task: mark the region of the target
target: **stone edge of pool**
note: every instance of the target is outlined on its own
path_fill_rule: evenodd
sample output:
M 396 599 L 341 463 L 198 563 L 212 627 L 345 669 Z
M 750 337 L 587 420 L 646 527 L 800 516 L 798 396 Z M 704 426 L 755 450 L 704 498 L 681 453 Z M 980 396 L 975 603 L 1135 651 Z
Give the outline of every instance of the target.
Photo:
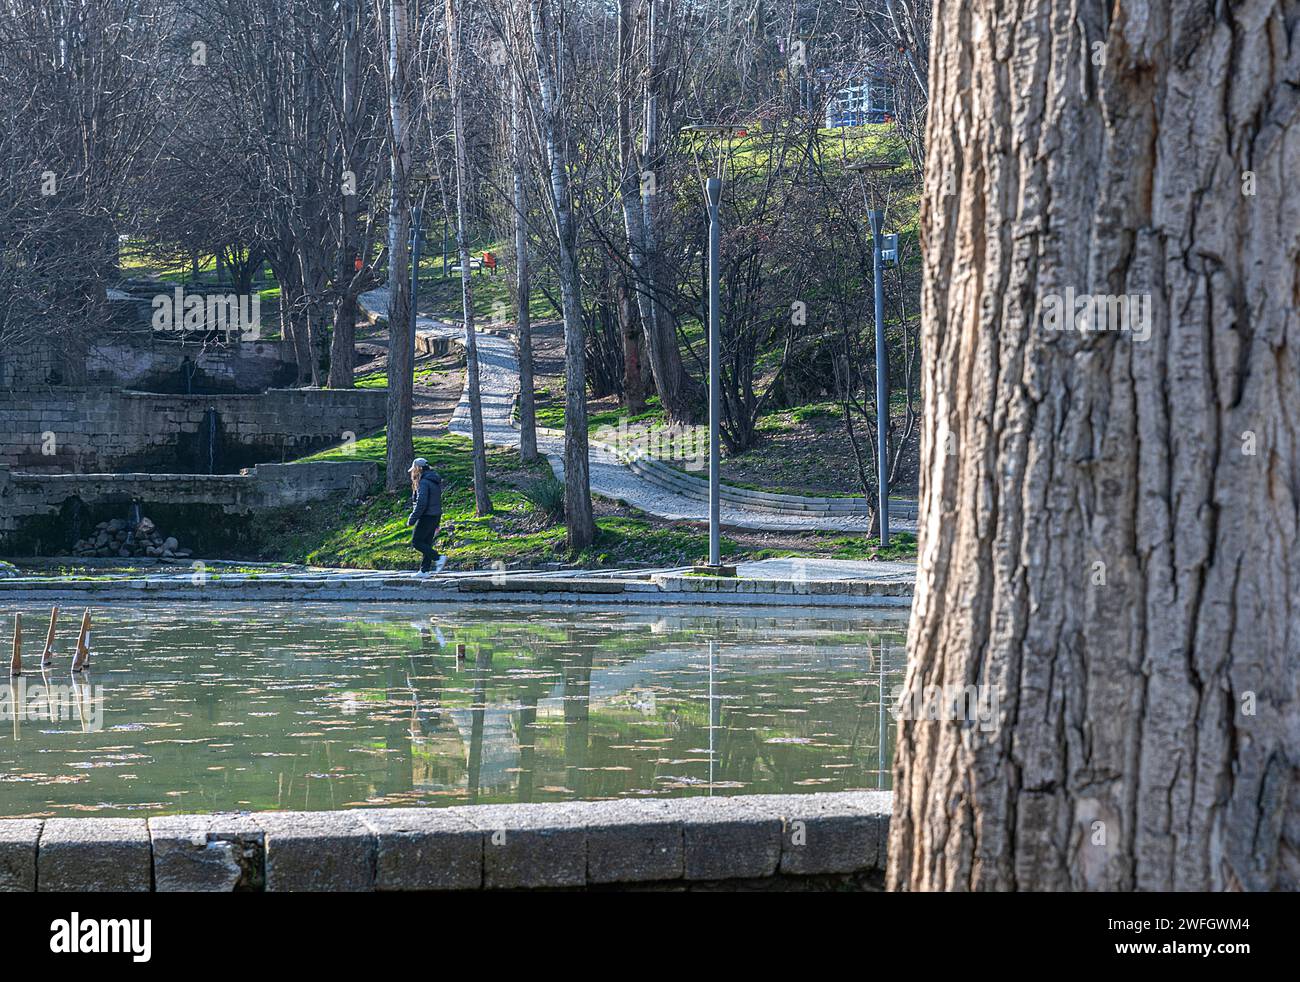
M 885 791 L 740 796 L 306 812 L 225 813 L 133 819 L 102 818 L 0 819 L 0 892 L 334 892 L 568 889 L 879 889 L 883 882 L 892 794 Z
M 659 575 L 646 579 L 530 577 L 465 577 L 422 580 L 409 577 L 328 575 L 275 578 L 240 575 L 210 576 L 197 581 L 182 577 L 120 577 L 105 579 L 28 578 L 0 580 L 0 598 L 11 600 L 59 599 L 134 600 L 148 599 L 193 601 L 250 600 L 473 602 L 657 603 L 664 604 L 774 606 L 906 607 L 911 603 L 913 579 L 800 581 L 791 579 L 725 578 Z

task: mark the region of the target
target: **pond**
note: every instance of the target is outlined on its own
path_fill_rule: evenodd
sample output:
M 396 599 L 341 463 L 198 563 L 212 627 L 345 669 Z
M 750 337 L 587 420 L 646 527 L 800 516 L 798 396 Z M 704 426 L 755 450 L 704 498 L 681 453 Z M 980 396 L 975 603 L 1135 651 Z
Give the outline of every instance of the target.
M 901 684 L 905 660 L 905 621 L 894 615 L 801 612 L 795 615 L 679 614 L 605 609 L 553 612 L 531 607 L 262 604 L 228 606 L 143 604 L 95 609 L 91 666 L 83 679 L 68 672 L 80 607 L 64 614 L 55 666 L 42 676 L 38 659 L 49 610 L 25 609 L 24 677 L 0 682 L 0 817 L 136 816 L 210 811 L 371 807 L 888 788 L 895 727 L 880 702 Z M 6 654 L 12 616 L 0 618 Z

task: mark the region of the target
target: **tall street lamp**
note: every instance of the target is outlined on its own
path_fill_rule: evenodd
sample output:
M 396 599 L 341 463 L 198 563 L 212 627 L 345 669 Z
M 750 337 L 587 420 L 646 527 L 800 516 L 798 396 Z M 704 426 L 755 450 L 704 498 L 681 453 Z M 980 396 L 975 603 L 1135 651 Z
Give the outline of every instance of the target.
M 883 210 L 875 206 L 879 201 L 873 201 L 869 213 L 872 235 L 874 292 L 878 483 L 878 510 L 881 548 L 887 546 L 889 541 L 888 464 L 888 367 L 883 314 L 883 268 L 886 263 L 897 263 L 897 235 L 883 235 Z M 893 161 L 869 159 L 850 162 L 845 168 L 860 175 L 869 172 L 881 172 L 894 169 L 897 165 Z
M 709 432 L 709 554 L 707 566 L 699 569 L 714 575 L 735 576 L 735 566 L 723 566 L 720 555 L 720 405 L 720 207 L 724 166 L 729 154 L 731 138 L 746 134 L 745 127 L 725 124 L 697 124 L 684 127 L 681 132 L 691 142 L 697 171 L 704 194 L 709 223 L 709 297 L 708 342 L 709 385 L 708 408 Z M 701 167 L 701 157 L 714 157 L 714 172 L 706 177 L 707 159 Z

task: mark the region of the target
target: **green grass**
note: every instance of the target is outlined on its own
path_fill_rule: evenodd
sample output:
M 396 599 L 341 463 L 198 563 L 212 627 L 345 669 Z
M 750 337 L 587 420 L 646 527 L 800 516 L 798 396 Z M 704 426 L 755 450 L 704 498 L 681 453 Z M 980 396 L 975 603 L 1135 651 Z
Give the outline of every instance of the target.
M 832 534 L 824 536 L 824 544 L 832 550 L 829 558 L 851 560 L 896 560 L 915 559 L 917 555 L 917 541 L 915 533 L 905 532 L 895 532 L 890 535 L 890 543 L 883 549 L 879 548 L 879 538 L 867 538 Z
M 588 413 L 588 435 L 595 437 L 602 428 L 609 427 L 616 430 L 622 422 L 628 425 L 645 424 L 650 428 L 667 425 L 667 420 L 656 396 L 652 396 L 646 401 L 647 409 L 639 414 L 630 414 L 625 406 Z M 552 403 L 550 390 L 541 389 L 536 392 L 536 421 L 539 426 L 554 429 L 563 429 L 565 421 L 565 410 L 562 391 L 556 395 L 556 401 Z
M 827 402 L 808 404 L 791 409 L 790 415 L 797 422 L 802 423 L 820 419 L 831 419 L 839 415 L 839 410 L 837 404 Z
M 376 371 L 357 377 L 354 384 L 356 388 L 374 388 L 378 389 L 387 388 L 387 371 Z M 447 374 L 430 366 L 417 367 L 414 378 L 415 385 L 431 385 L 437 377 Z

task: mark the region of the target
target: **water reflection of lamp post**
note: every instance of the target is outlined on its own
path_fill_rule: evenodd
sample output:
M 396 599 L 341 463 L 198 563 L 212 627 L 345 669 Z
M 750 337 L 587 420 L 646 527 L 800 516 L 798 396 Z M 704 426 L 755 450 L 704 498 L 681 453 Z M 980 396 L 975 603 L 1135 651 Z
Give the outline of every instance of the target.
M 868 210 L 872 233 L 874 296 L 877 419 L 878 488 L 878 510 L 881 547 L 888 546 L 888 367 L 883 315 L 883 268 L 886 263 L 897 263 L 897 235 L 883 236 L 883 211 L 879 206 L 878 195 L 873 189 Z M 850 162 L 845 168 L 860 175 L 867 172 L 881 172 L 894 169 L 897 165 L 893 161 L 869 159 Z M 864 202 L 868 194 L 864 181 L 863 186 Z
M 878 669 L 878 691 L 879 695 L 878 718 L 878 751 L 877 788 L 883 790 L 886 765 L 885 759 L 887 739 L 885 717 L 888 705 L 885 690 L 885 673 L 886 641 L 883 632 L 881 638 L 880 658 Z
M 708 742 L 709 764 L 709 796 L 713 796 L 713 789 L 715 781 L 715 736 L 718 722 L 717 715 L 717 704 L 715 690 L 715 666 L 717 653 L 715 640 L 709 640 L 708 690 Z
M 720 555 L 720 479 L 719 475 L 720 385 L 720 209 L 723 171 L 733 137 L 746 135 L 744 127 L 721 124 L 697 124 L 684 127 L 681 132 L 691 141 L 697 171 L 704 194 L 709 223 L 709 306 L 708 329 L 709 392 L 708 401 L 709 437 L 709 554 L 707 566 L 700 569 L 716 575 L 735 576 L 735 566 L 722 566 Z M 713 158 L 713 174 L 704 176 L 708 161 L 701 167 L 701 156 Z M 726 140 L 726 153 L 721 147 Z

